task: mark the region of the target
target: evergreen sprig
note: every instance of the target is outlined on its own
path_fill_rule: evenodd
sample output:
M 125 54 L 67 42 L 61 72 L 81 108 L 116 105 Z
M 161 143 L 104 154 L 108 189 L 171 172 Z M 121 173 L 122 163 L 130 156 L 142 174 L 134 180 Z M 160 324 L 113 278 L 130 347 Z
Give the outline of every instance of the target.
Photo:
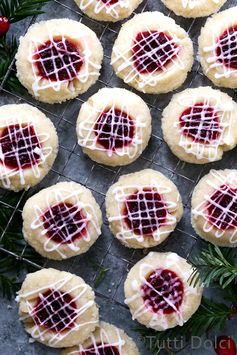
M 0 11 L 1 15 L 7 17 L 11 24 L 12 23 L 17 22 L 29 16 L 32 16 L 42 14 L 43 12 L 41 9 L 44 4 L 50 1 L 51 0 L 1 0 L 0 7 Z

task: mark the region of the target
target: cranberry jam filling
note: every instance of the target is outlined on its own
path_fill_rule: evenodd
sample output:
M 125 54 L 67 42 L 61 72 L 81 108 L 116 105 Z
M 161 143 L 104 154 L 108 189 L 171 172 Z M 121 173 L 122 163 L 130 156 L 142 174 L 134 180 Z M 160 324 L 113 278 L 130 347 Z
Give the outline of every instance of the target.
M 221 131 L 219 115 L 213 106 L 210 106 L 203 103 L 196 103 L 196 104 L 188 108 L 184 111 L 180 117 L 179 122 L 180 127 L 182 130 L 182 134 L 188 137 L 197 143 L 210 143 L 216 140 L 220 137 Z
M 176 59 L 179 49 L 179 48 L 175 43 L 171 36 L 163 32 L 152 31 L 148 32 L 139 32 L 135 39 L 132 51 L 133 52 L 132 59 L 137 70 L 139 72 L 142 74 L 146 74 L 165 70 L 165 69 L 172 61 Z
M 134 137 L 135 133 L 135 127 L 133 119 L 126 113 L 118 109 L 112 108 L 108 110 L 101 113 L 95 124 L 94 129 L 95 134 L 97 138 L 97 143 L 103 146 L 106 150 L 113 151 L 128 146 L 132 141 Z
M 96 344 L 96 347 L 93 347 L 95 346 L 89 348 L 84 351 L 80 352 L 79 355 L 120 355 L 119 351 L 118 351 L 117 347 L 116 347 L 112 345 L 102 343 L 104 344 L 99 343 L 101 344 Z
M 142 287 L 142 296 L 146 307 L 152 312 L 157 313 L 161 311 L 165 314 L 170 314 L 178 311 L 182 303 L 184 294 L 184 288 L 182 282 L 175 272 L 167 269 L 158 269 L 154 271 L 147 277 L 146 282 Z
M 78 206 L 73 205 L 69 203 L 59 203 L 59 204 L 52 206 L 46 211 L 42 217 L 44 229 L 47 231 L 46 236 L 51 240 L 57 243 L 62 244 L 68 244 L 74 242 L 74 241 L 83 237 L 86 235 L 88 221 L 82 210 L 79 210 Z
M 217 43 L 216 51 L 217 61 L 223 64 L 227 67 L 232 69 L 237 70 L 237 26 L 232 26 L 222 33 L 222 35 L 218 38 Z
M 124 220 L 128 227 L 130 229 L 137 235 L 151 235 L 162 225 L 166 224 L 167 211 L 166 206 L 162 198 L 158 192 L 154 189 L 150 188 L 144 188 L 141 190 L 135 192 L 129 196 L 126 200 L 124 210 L 123 212 Z
M 83 59 L 80 54 L 78 46 L 70 40 L 62 38 L 56 38 L 58 39 L 49 40 L 42 45 L 38 47 L 36 51 L 33 56 L 34 62 L 37 69 L 37 74 L 42 78 L 47 80 L 56 81 L 70 81 L 76 78 L 81 68 L 83 63 Z
M 1 163 L 5 165 L 9 169 L 19 170 L 23 169 L 30 168 L 37 163 L 40 157 L 39 153 L 37 151 L 41 150 L 41 146 L 33 126 L 27 124 L 23 125 L 16 124 L 4 128 L 1 134 L 0 141 L 0 149 L 2 158 L 0 158 Z
M 113 5 L 119 2 L 121 0 L 99 0 L 102 1 L 107 7 L 108 5 L 108 7 Z
M 45 292 L 39 296 L 33 311 L 33 316 L 35 321 L 37 325 L 58 333 L 63 331 L 72 329 L 75 325 L 75 321 L 77 316 L 77 308 L 76 304 L 70 294 L 66 293 L 62 293 L 61 291 L 48 289 L 50 290 Z
M 214 192 L 211 196 L 207 206 L 208 217 L 209 223 L 213 225 L 218 229 L 225 231 L 237 227 L 237 190 L 227 185 L 222 185 L 219 189 Z

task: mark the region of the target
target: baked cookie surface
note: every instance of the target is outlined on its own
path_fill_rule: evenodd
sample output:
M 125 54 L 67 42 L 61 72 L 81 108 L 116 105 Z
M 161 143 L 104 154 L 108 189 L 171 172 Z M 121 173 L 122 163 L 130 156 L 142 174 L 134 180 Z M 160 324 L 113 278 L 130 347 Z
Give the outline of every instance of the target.
M 179 87 L 185 80 L 189 71 L 190 71 L 193 63 L 193 46 L 188 34 L 169 17 L 165 16 L 159 12 L 146 12 L 134 16 L 131 20 L 127 21 L 122 27 L 114 44 L 112 52 L 111 63 L 117 76 L 121 78 L 126 83 L 141 92 L 157 94 L 171 91 Z
M 106 211 L 111 231 L 115 237 L 121 241 L 126 246 L 132 248 L 147 248 L 155 246 L 163 242 L 175 228 L 182 216 L 183 210 L 181 197 L 175 185 L 166 177 L 162 174 L 152 169 L 146 169 L 138 172 L 122 176 L 117 182 L 109 188 L 106 197 Z
M 36 108 L 27 104 L 13 104 L 0 107 L 0 186 L 10 190 L 17 191 L 30 188 L 40 182 L 50 170 L 56 158 L 58 150 L 58 137 L 53 123 L 40 111 Z
M 84 282 L 81 278 L 68 272 L 60 271 L 52 269 L 44 269 L 27 275 L 18 294 L 17 299 L 19 306 L 19 314 L 20 318 L 24 324 L 26 330 L 32 338 L 46 345 L 57 348 L 72 346 L 85 341 L 95 329 L 98 323 L 98 309 L 95 303 L 95 297 L 91 287 Z
M 43 256 L 52 259 L 60 260 L 84 253 L 86 252 L 97 239 L 101 233 L 102 215 L 99 206 L 89 190 L 81 185 L 73 182 L 60 182 L 55 185 L 42 190 L 27 201 L 23 209 L 23 235 L 27 242 L 38 252 Z
M 54 20 L 43 21 L 30 26 L 25 36 L 20 38 L 20 43 L 16 57 L 17 76 L 22 84 L 37 100 L 51 104 L 58 103 L 71 99 L 87 91 L 91 85 L 95 83 L 99 76 L 103 54 L 103 49 L 95 33 L 86 26 L 78 22 L 68 19 L 52 19 Z
M 209 87 L 201 87 L 193 89 L 189 89 L 174 95 L 171 101 L 163 112 L 162 123 L 162 129 L 165 140 L 173 153 L 180 159 L 189 163 L 204 164 L 219 160 L 223 157 L 223 152 L 233 149 L 237 143 L 237 105 L 230 96 L 218 90 L 215 90 Z
M 151 115 L 148 107 L 142 99 L 135 94 L 124 89 L 114 88 L 104 88 L 89 98 L 87 102 L 83 104 L 80 110 L 77 122 L 77 128 L 78 142 L 83 148 L 83 150 L 90 158 L 99 163 L 113 166 L 129 164 L 138 158 L 146 147 L 151 135 Z
M 194 314 L 200 305 L 202 294 L 202 288 L 192 286 L 187 282 L 193 271 L 192 267 L 186 260 L 174 253 L 164 253 L 150 252 L 147 256 L 134 265 L 129 272 L 124 287 L 126 300 L 125 301 L 131 311 L 132 317 L 142 324 L 149 328 L 152 328 L 158 331 L 163 331 L 167 329 L 172 328 L 178 325 L 181 326 Z

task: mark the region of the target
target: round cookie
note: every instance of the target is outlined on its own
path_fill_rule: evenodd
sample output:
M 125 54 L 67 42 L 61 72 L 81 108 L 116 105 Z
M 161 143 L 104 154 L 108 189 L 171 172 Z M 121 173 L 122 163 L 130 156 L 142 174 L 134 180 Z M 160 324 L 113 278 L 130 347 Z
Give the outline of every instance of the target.
M 61 355 L 66 355 L 87 354 L 109 354 L 114 355 L 118 354 L 135 355 L 139 355 L 139 352 L 133 340 L 122 330 L 108 323 L 100 322 L 99 326 L 96 329 L 84 343 L 71 348 L 66 349 L 62 351 Z
M 161 0 L 164 4 L 166 6 L 178 16 L 182 16 L 188 18 L 196 18 L 201 17 L 208 16 L 218 11 L 224 4 L 227 0 L 173 0 Z
M 130 16 L 134 10 L 138 7 L 142 0 L 74 0 L 79 7 L 81 11 L 91 18 L 92 18 L 98 21 L 109 21 L 114 22 L 119 21 Z
M 207 20 L 206 24 L 202 29 L 199 39 L 199 52 L 200 60 L 204 73 L 215 85 L 232 89 L 237 88 L 237 6 L 216 14 Z
M 40 182 L 50 170 L 56 158 L 58 150 L 58 137 L 53 123 L 40 111 L 36 108 L 27 104 L 13 104 L 0 107 L 0 186 L 10 190 L 17 191 L 30 188 Z
M 20 38 L 20 43 L 16 58 L 17 76 L 22 84 L 37 100 L 51 104 L 58 103 L 71 99 L 87 91 L 91 85 L 95 83 L 99 76 L 103 54 L 103 50 L 99 41 L 94 32 L 84 25 L 78 22 L 68 19 L 54 19 L 34 24 L 29 28 L 25 36 Z
M 77 128 L 78 142 L 83 148 L 83 150 L 90 158 L 99 163 L 112 166 L 125 165 L 135 161 L 141 154 L 147 145 L 151 135 L 151 115 L 148 107 L 142 99 L 135 94 L 124 89 L 114 88 L 103 88 L 89 98 L 87 102 L 82 105 L 77 122 Z
M 72 346 L 85 341 L 95 329 L 98 323 L 98 309 L 95 303 L 95 298 L 94 293 L 90 286 L 85 283 L 84 280 L 77 276 L 67 272 L 56 270 L 51 268 L 41 270 L 27 275 L 18 294 L 17 299 L 19 306 L 19 315 L 24 325 L 27 332 L 34 339 L 48 346 L 57 348 Z
M 182 216 L 183 210 L 181 197 L 175 185 L 166 177 L 162 174 L 152 169 L 146 169 L 138 172 L 122 176 L 115 184 L 111 186 L 106 195 L 106 208 L 107 216 L 110 226 L 111 232 L 126 246 L 132 248 L 149 248 L 157 245 L 163 242 L 175 228 Z
M 86 252 L 97 239 L 101 232 L 102 216 L 99 206 L 89 190 L 81 185 L 73 182 L 61 182 L 44 189 L 27 200 L 22 212 L 23 222 L 23 234 L 26 241 L 39 253 L 43 256 L 51 259 L 60 260 L 84 253 Z
M 193 227 L 199 236 L 208 241 L 216 245 L 223 247 L 237 247 L 237 170 L 226 169 L 224 170 L 212 170 L 201 179 L 195 188 L 192 197 L 192 223 Z
M 155 94 L 162 93 L 166 93 L 175 89 L 182 85 L 191 69 L 193 62 L 193 46 L 188 34 L 169 17 L 165 16 L 159 12 L 146 12 L 136 15 L 123 25 L 113 46 L 111 62 L 116 73 L 123 81 L 141 92 Z
M 188 281 L 193 272 L 193 268 L 186 260 L 174 253 L 164 253 L 150 252 L 148 255 L 133 266 L 128 275 L 124 287 L 126 300 L 125 301 L 129 308 L 133 318 L 148 328 L 152 328 L 158 331 L 163 331 L 167 329 L 172 328 L 178 325 L 181 326 L 194 314 L 200 305 L 202 294 L 202 288 L 196 286 L 190 285 Z
M 170 103 L 164 110 L 162 120 L 162 127 L 164 138 L 173 153 L 180 159 L 186 162 L 198 164 L 203 164 L 219 160 L 223 157 L 223 152 L 233 149 L 237 143 L 237 105 L 230 96 L 218 90 L 215 90 L 209 87 L 201 87 L 193 89 L 188 89 L 180 93 L 174 95 Z

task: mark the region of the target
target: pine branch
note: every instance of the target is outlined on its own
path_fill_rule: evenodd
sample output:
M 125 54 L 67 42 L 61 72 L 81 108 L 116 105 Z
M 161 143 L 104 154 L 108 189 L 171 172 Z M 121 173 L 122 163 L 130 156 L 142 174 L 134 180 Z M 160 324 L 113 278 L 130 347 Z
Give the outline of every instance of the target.
M 20 284 L 16 279 L 16 273 L 19 273 L 20 269 L 20 265 L 14 257 L 8 256 L 1 252 L 0 255 L 0 292 L 2 296 L 7 298 L 10 299 L 15 296 L 16 291 L 20 288 Z
M 0 11 L 1 15 L 7 17 L 11 24 L 12 23 L 17 22 L 29 16 L 32 16 L 42 14 L 43 12 L 41 9 L 44 4 L 50 1 L 51 0 L 1 0 L 0 7 Z

